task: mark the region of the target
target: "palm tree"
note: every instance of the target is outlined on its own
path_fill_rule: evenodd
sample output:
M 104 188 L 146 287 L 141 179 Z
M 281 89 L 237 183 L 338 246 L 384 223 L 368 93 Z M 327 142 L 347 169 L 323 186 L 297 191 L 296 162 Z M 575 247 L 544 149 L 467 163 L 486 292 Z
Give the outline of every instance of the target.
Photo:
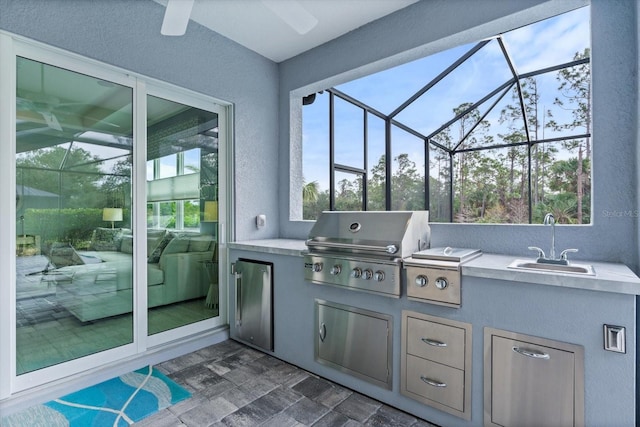
M 316 203 L 318 199 L 319 189 L 319 185 L 317 181 L 313 181 L 303 185 L 303 203 Z

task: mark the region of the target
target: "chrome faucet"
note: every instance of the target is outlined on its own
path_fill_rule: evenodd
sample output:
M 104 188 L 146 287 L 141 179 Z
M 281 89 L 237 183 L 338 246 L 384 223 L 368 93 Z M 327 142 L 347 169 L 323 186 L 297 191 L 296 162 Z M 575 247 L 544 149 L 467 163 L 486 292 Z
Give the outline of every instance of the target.
M 560 257 L 556 259 L 555 254 L 555 218 L 552 213 L 547 213 L 544 218 L 543 223 L 545 225 L 551 225 L 552 230 L 551 241 L 551 245 L 549 257 L 546 256 L 543 250 L 538 247 L 532 246 L 528 247 L 529 250 L 533 250 L 538 252 L 538 257 L 536 262 L 541 263 L 545 263 L 567 265 L 569 264 L 567 253 L 573 253 L 578 252 L 578 249 L 566 249 L 561 252 Z
M 551 260 L 555 259 L 555 218 L 552 213 L 547 213 L 544 218 L 543 220 L 543 224 L 546 225 L 551 225 L 552 232 L 551 235 L 551 244 L 550 253 L 549 255 Z

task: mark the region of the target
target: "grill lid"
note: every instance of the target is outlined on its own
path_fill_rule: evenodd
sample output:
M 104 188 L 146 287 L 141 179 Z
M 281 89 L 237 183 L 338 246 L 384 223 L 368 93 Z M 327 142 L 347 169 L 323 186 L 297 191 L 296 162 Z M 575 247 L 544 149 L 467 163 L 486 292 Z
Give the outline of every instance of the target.
M 328 251 L 332 252 L 365 253 L 373 256 L 398 257 L 405 258 L 417 251 L 428 248 L 430 239 L 430 229 L 428 223 L 428 211 L 361 211 L 357 212 L 335 211 L 324 211 L 320 216 L 311 230 L 306 245 L 314 252 Z
M 479 256 L 482 252 L 478 249 L 443 247 L 437 247 L 420 251 L 413 254 L 411 258 L 425 260 L 431 260 L 455 262 L 464 262 Z

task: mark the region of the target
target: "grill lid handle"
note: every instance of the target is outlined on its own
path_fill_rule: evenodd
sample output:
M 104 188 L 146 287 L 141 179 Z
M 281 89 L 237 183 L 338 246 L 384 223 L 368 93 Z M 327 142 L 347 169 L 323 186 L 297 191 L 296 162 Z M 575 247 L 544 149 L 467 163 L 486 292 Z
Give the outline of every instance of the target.
M 305 242 L 308 247 L 323 247 L 340 249 L 359 250 L 364 250 L 372 252 L 382 252 L 388 254 L 394 254 L 398 252 L 398 247 L 394 244 L 390 244 L 385 246 L 363 245 L 349 243 L 333 242 L 321 241 L 317 241 L 310 239 Z

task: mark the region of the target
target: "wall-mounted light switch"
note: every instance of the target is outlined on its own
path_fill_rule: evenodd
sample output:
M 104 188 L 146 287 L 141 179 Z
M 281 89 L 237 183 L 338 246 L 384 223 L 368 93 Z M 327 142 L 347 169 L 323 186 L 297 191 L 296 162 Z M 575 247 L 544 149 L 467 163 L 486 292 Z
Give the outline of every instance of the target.
M 256 216 L 256 228 L 261 229 L 259 228 L 263 228 L 266 224 L 266 215 L 262 214 L 260 214 Z
M 625 338 L 626 328 L 621 326 L 609 325 L 604 324 L 604 349 L 610 351 L 622 353 L 626 353 L 626 340 Z

